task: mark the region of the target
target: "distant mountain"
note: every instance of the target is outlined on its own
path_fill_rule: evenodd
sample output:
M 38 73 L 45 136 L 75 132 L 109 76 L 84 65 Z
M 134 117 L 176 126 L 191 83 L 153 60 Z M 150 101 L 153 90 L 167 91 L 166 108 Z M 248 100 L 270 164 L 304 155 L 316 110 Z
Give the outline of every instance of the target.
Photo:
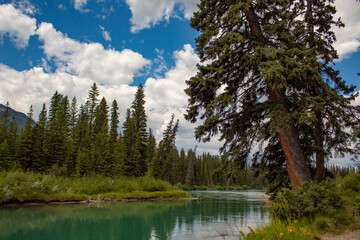
M 13 116 L 15 120 L 18 124 L 18 128 L 19 130 L 23 128 L 25 124 L 27 118 L 26 114 L 22 113 L 23 112 L 18 112 L 10 108 L 9 110 L 11 119 Z M 0 104 L 0 116 L 2 116 L 2 115 L 5 110 L 6 106 L 2 104 Z

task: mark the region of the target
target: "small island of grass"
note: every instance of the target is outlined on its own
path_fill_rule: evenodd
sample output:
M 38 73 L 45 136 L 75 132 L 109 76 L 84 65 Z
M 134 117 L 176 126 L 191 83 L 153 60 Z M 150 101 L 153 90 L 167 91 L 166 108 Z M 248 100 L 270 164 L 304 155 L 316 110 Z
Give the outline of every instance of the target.
M 123 201 L 146 200 L 161 200 L 189 198 L 191 196 L 183 191 L 177 190 L 168 183 L 164 181 L 155 179 L 149 176 L 139 177 L 138 178 L 121 176 L 122 177 L 108 177 L 97 175 L 78 177 L 72 177 L 56 176 L 30 172 L 14 171 L 0 173 L 0 204 L 29 203 L 55 203 L 86 202 L 90 203 L 95 202 Z

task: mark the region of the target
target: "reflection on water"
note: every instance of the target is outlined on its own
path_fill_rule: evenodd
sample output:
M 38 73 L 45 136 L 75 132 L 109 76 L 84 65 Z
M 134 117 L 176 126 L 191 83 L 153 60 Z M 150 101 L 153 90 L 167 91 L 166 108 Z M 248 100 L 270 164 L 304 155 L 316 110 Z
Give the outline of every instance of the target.
M 139 202 L 135 203 L 118 203 L 106 205 L 82 205 L 38 207 L 4 208 L 0 209 L 0 240 L 24 240 L 28 239 L 35 240 L 70 240 L 133 239 L 228 239 L 238 239 L 239 231 L 248 232 L 247 226 L 255 227 L 268 221 L 268 214 L 264 203 L 267 199 L 262 191 L 191 191 L 190 194 L 201 199 L 192 201 Z

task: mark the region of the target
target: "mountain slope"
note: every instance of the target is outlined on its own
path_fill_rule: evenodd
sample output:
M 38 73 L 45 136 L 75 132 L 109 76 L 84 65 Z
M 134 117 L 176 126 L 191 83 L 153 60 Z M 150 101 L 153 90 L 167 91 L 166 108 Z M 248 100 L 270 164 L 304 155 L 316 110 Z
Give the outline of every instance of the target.
M 9 111 L 11 119 L 13 116 L 15 120 L 18 124 L 18 129 L 20 130 L 24 127 L 26 120 L 26 114 L 22 113 L 23 112 L 18 112 L 10 108 Z M 2 116 L 2 115 L 5 110 L 6 106 L 2 104 L 0 104 L 0 116 Z

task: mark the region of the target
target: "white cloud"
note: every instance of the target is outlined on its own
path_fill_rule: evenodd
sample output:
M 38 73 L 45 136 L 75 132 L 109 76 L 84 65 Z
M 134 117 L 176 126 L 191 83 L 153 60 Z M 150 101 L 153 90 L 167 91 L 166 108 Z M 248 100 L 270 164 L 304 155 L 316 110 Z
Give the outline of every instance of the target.
M 82 11 L 83 12 L 87 10 L 84 8 L 86 5 L 88 0 L 74 0 L 74 8 L 79 11 Z
M 168 21 L 172 15 L 176 15 L 174 12 L 174 8 L 176 4 L 181 4 L 183 7 L 184 17 L 188 19 L 191 17 L 193 12 L 196 11 L 199 0 L 149 0 L 145 1 L 141 0 L 126 0 L 126 2 L 130 8 L 132 15 L 131 22 L 133 25 L 131 28 L 131 32 L 135 33 L 142 29 L 149 28 L 153 26 L 162 21 Z
M 62 71 L 84 78 L 94 79 L 101 84 L 105 85 L 110 84 L 120 85 L 123 84 L 131 84 L 133 80 L 134 74 L 146 65 L 150 63 L 150 61 L 146 59 L 140 54 L 128 49 L 125 49 L 120 52 L 111 49 L 107 50 L 99 43 L 82 43 L 69 38 L 60 32 L 55 30 L 52 24 L 48 23 L 42 23 L 39 27 L 37 31 L 40 40 L 44 42 L 43 48 L 48 60 L 53 60 L 57 67 L 58 71 Z
M 9 4 L 0 5 L 0 36 L 7 36 L 15 43 L 18 48 L 24 48 L 28 45 L 29 37 L 35 34 L 36 26 L 36 20 L 22 13 L 20 9 L 15 9 L 13 5 Z
M 188 98 L 184 91 L 187 86 L 185 81 L 196 75 L 197 71 L 196 65 L 200 62 L 198 57 L 191 46 L 187 44 L 185 45 L 183 50 L 177 51 L 174 53 L 175 63 L 175 67 L 171 69 L 165 74 L 164 78 L 148 78 L 145 84 L 146 108 L 148 119 L 148 123 L 149 127 L 152 127 L 154 134 L 159 141 L 162 137 L 162 133 L 166 129 L 167 123 L 173 113 L 180 120 L 179 127 L 179 131 L 176 142 L 178 147 L 189 148 L 194 148 L 197 144 L 199 152 L 210 151 L 216 154 L 221 144 L 215 140 L 210 143 L 199 143 L 194 140 L 194 125 L 185 120 L 183 116 L 186 112 Z
M 12 3 L 16 8 L 21 10 L 23 13 L 32 15 L 36 13 L 36 9 L 34 5 L 29 1 L 31 0 L 20 0 L 16 1 L 12 1 Z
M 99 27 L 101 30 L 103 38 L 107 41 L 111 41 L 112 40 L 108 31 L 105 30 L 103 26 L 99 25 Z
M 353 0 L 336 0 L 335 3 L 337 9 L 336 20 L 339 16 L 345 24 L 345 28 L 333 28 L 337 37 L 337 41 L 334 45 L 335 49 L 337 49 L 340 59 L 339 57 L 340 62 L 343 58 L 349 57 L 353 53 L 359 50 L 360 44 L 360 3 Z

